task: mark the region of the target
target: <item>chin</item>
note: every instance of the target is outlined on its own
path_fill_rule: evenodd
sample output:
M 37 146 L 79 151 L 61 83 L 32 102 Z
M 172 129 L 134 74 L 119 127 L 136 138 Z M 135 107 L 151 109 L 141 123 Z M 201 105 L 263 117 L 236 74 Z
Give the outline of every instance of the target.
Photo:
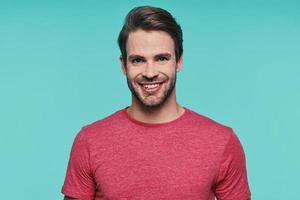
M 154 108 L 159 107 L 163 104 L 161 102 L 155 103 L 148 103 L 142 102 L 143 106 L 150 108 Z
M 167 99 L 163 99 L 159 98 L 161 99 L 152 100 L 144 101 L 146 100 L 141 100 L 141 98 L 139 98 L 136 100 L 145 107 L 152 108 L 157 108 L 162 106 L 166 100 Z

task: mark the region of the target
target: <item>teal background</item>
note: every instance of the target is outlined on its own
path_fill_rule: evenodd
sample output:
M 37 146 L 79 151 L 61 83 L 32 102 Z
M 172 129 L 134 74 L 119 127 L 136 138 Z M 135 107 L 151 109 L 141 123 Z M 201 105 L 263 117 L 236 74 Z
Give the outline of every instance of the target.
M 119 51 L 116 40 L 125 16 L 130 9 L 139 5 L 151 5 L 163 7 L 171 12 L 181 25 L 184 33 L 184 69 L 178 74 L 177 89 L 179 103 L 213 119 L 234 128 L 242 143 L 247 157 L 248 176 L 253 200 L 274 200 L 299 199 L 300 159 L 299 153 L 300 131 L 299 125 L 300 119 L 300 1 L 295 0 L 235 1 L 110 1 L 90 0 L 8 1 L 0 0 L 0 184 L 1 199 L 24 199 L 28 200 L 49 199 L 63 199 L 60 191 L 64 178 L 70 150 L 74 138 L 81 127 L 106 116 L 130 104 L 130 94 L 119 64 Z

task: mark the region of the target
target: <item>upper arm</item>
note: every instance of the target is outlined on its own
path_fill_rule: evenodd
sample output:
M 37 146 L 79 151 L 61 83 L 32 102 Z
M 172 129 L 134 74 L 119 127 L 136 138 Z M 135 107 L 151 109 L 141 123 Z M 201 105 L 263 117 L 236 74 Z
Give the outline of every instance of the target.
M 90 147 L 88 142 L 86 136 L 82 130 L 76 137 L 73 144 L 68 165 L 67 170 L 65 181 L 61 191 L 66 197 L 64 198 L 70 199 L 74 198 L 81 199 L 92 199 L 95 194 L 95 184 L 90 162 L 90 150 L 89 152 Z
M 75 198 L 67 197 L 69 196 L 64 196 L 64 200 L 76 200 Z M 80 199 L 76 199 L 78 200 Z
M 246 161 L 244 151 L 240 142 L 237 136 L 232 132 L 229 140 L 225 148 L 221 162 L 219 167 L 219 171 L 217 176 L 217 180 L 214 187 L 214 192 L 218 200 L 237 199 L 245 199 L 250 200 L 250 191 L 247 178 L 246 165 Z

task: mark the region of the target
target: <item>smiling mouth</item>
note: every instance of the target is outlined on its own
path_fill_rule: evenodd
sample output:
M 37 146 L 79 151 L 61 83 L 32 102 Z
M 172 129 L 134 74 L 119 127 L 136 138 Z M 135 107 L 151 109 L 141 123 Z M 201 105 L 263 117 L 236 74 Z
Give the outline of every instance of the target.
M 149 84 L 151 83 L 144 84 L 140 84 L 143 90 L 144 91 L 148 93 L 153 93 L 158 91 L 161 87 L 161 85 L 164 83 L 160 82 L 162 83 L 153 83 Z

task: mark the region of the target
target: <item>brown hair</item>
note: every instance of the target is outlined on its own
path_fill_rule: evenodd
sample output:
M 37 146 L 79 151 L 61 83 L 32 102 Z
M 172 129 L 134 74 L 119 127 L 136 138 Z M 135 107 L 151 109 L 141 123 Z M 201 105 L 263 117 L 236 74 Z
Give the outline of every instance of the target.
M 126 45 L 129 33 L 137 30 L 138 29 L 147 30 L 145 31 L 156 30 L 163 31 L 169 34 L 172 38 L 174 42 L 175 46 L 175 52 L 176 60 L 177 62 L 182 55 L 183 51 L 183 47 L 182 42 L 183 42 L 182 35 L 182 31 L 180 25 L 176 21 L 174 17 L 167 11 L 161 8 L 154 7 L 148 6 L 143 6 L 139 7 L 134 7 L 127 15 L 123 26 L 119 34 L 118 41 L 122 56 L 122 58 L 126 61 L 127 58 Z

